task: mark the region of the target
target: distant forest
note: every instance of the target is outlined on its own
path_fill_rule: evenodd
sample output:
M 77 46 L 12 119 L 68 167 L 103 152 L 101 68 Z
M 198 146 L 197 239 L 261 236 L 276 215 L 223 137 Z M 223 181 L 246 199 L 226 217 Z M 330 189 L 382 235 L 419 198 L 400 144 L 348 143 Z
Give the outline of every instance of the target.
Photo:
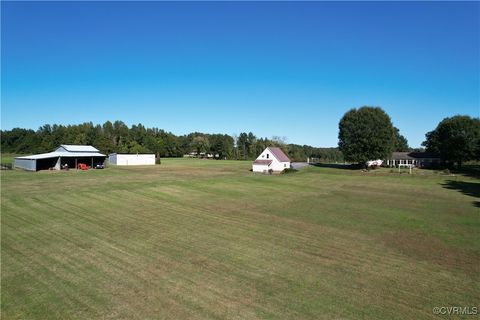
M 179 136 L 157 128 L 147 128 L 140 124 L 129 127 L 121 121 L 112 122 L 108 121 L 102 125 L 89 122 L 76 125 L 44 125 L 37 130 L 17 128 L 10 130 L 1 131 L 1 153 L 29 154 L 50 152 L 62 144 L 73 144 L 92 145 L 105 154 L 114 153 L 154 153 L 158 157 L 180 157 L 193 152 L 198 154 L 207 153 L 218 155 L 218 159 L 242 159 L 249 160 L 254 159 L 268 146 L 280 146 L 288 155 L 292 161 L 306 161 L 307 157 L 314 157 L 323 162 L 343 162 L 343 154 L 336 148 L 318 148 L 306 145 L 286 144 L 284 138 L 277 137 L 267 138 L 259 138 L 250 132 L 232 136 L 225 134 L 209 134 L 197 132 Z

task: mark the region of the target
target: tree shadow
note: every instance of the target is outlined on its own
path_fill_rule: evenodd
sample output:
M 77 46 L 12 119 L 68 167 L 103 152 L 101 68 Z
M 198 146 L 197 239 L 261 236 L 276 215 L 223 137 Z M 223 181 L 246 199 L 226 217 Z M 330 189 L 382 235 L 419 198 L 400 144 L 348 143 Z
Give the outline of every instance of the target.
M 466 195 L 476 198 L 480 199 L 480 183 L 461 181 L 448 180 L 443 184 L 441 185 L 445 188 L 453 190 L 456 190 Z M 476 207 L 480 207 L 480 201 L 473 201 L 473 205 Z
M 338 164 L 320 163 L 312 163 L 310 164 L 317 167 L 328 168 L 342 169 L 353 170 L 357 170 L 362 168 L 361 166 L 354 164 Z

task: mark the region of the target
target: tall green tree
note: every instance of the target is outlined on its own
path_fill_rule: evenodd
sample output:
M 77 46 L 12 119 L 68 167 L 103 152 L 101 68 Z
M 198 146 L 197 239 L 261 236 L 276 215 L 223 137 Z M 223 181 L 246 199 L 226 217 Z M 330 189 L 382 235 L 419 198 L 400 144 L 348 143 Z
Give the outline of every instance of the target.
M 246 160 L 248 155 L 249 143 L 248 138 L 248 134 L 244 132 L 242 132 L 238 137 L 237 142 L 237 146 L 238 154 L 242 159 Z
M 410 150 L 407 139 L 402 135 L 400 133 L 399 129 L 395 127 L 394 126 L 395 134 L 395 143 L 393 151 L 398 152 L 406 152 Z
M 364 163 L 369 160 L 387 158 L 393 150 L 395 145 L 395 131 L 389 116 L 380 107 L 372 107 L 364 106 L 358 109 L 350 109 L 341 119 L 339 125 L 339 148 L 347 161 L 359 163 Z
M 194 137 L 191 144 L 198 156 L 201 153 L 206 153 L 210 148 L 210 143 L 208 137 L 204 135 L 198 135 Z
M 247 154 L 249 159 L 253 159 L 257 157 L 258 156 L 255 151 L 256 151 L 255 144 L 256 146 L 257 141 L 257 137 L 251 132 L 249 132 L 247 138 Z
M 121 121 L 118 120 L 113 123 L 113 133 L 115 142 L 115 146 L 119 146 L 115 150 L 119 152 L 122 151 L 123 153 L 130 139 L 129 134 L 129 128 Z
M 470 160 L 480 160 L 480 119 L 459 115 L 445 118 L 437 125 L 436 129 L 426 134 L 426 140 L 421 144 L 425 146 L 427 151 L 439 153 L 442 160 L 448 164 L 456 164 L 460 168 L 463 162 Z
M 219 155 L 218 156 L 219 159 L 223 159 L 232 156 L 233 146 L 233 138 L 227 135 L 218 134 L 214 134 L 209 136 L 210 145 L 210 149 L 209 151 L 215 155 Z

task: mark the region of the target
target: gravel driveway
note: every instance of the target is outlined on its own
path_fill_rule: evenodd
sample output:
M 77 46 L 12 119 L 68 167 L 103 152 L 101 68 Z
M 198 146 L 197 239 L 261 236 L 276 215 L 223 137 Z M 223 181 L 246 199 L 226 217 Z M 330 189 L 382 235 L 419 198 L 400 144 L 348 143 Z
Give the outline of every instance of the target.
M 292 168 L 298 170 L 304 167 L 310 165 L 306 162 L 292 162 L 291 165 Z

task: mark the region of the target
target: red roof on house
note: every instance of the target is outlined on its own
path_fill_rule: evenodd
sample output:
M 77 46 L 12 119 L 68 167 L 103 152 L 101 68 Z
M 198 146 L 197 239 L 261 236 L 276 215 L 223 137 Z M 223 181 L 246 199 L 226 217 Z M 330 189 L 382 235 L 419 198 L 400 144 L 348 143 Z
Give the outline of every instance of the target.
M 253 164 L 264 165 L 270 165 L 272 162 L 272 160 L 255 160 Z
M 276 147 L 268 147 L 268 148 L 277 159 L 281 162 L 290 162 L 290 160 L 280 148 Z

